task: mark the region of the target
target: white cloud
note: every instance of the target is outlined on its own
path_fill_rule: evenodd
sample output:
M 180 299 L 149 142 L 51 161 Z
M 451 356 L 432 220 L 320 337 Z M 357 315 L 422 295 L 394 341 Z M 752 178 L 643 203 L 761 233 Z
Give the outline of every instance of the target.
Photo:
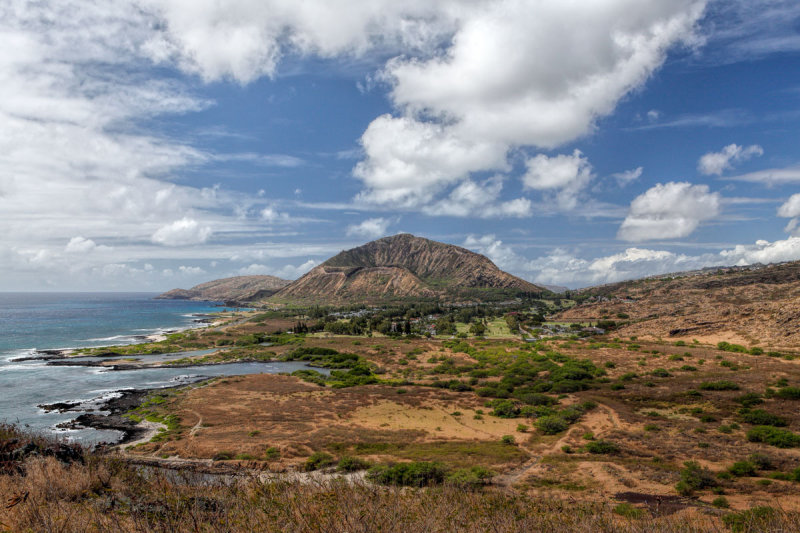
M 527 171 L 522 178 L 524 188 L 546 191 L 557 191 L 555 196 L 560 207 L 566 210 L 574 209 L 577 204 L 578 196 L 593 178 L 592 167 L 588 160 L 577 148 L 571 155 L 561 155 L 550 157 L 540 154 L 526 161 Z
M 654 122 L 658 120 L 661 116 L 661 112 L 660 111 L 655 109 L 652 109 L 647 112 L 647 117 L 650 122 Z
M 790 183 L 796 183 L 800 182 L 800 166 L 791 166 L 783 168 L 772 168 L 727 178 L 725 179 L 732 180 L 759 183 L 763 183 L 767 185 L 778 185 Z
M 446 126 L 418 121 L 409 117 L 395 117 L 384 115 L 372 121 L 360 140 L 367 155 L 366 159 L 355 166 L 354 173 L 368 188 L 358 196 L 360 201 L 406 207 L 416 207 L 427 204 L 445 186 L 461 180 L 470 173 L 486 170 L 507 168 L 505 146 L 501 144 L 466 140 L 453 135 Z
M 754 145 L 743 147 L 736 144 L 731 144 L 726 146 L 719 152 L 711 152 L 707 153 L 700 158 L 698 164 L 698 169 L 702 174 L 709 175 L 721 175 L 725 170 L 733 168 L 733 163 L 743 162 L 755 156 L 761 156 L 764 152 L 762 147 L 758 145 Z
M 446 184 L 458 182 L 476 172 L 502 170 L 506 165 L 506 153 L 519 146 L 553 148 L 592 132 L 596 119 L 612 112 L 620 98 L 644 83 L 652 72 L 663 63 L 667 50 L 678 43 L 692 42 L 694 24 L 701 15 L 706 2 L 686 0 L 672 2 L 617 0 L 582 4 L 578 10 L 572 3 L 508 1 L 488 3 L 462 4 L 452 24 L 454 31 L 450 46 L 443 52 L 431 53 L 428 57 L 404 56 L 388 62 L 382 80 L 392 85 L 391 95 L 399 116 L 380 116 L 369 126 L 362 139 L 366 160 L 355 167 L 355 176 L 362 179 L 367 189 L 360 199 L 386 204 L 402 203 L 407 208 L 425 204 Z M 557 197 L 566 209 L 575 206 L 574 188 L 564 188 Z M 531 183 L 545 185 L 546 181 L 531 179 Z
M 782 203 L 777 212 L 778 217 L 791 218 L 784 230 L 789 233 L 795 236 L 800 236 L 800 209 L 800 193 L 792 195 L 783 205 Z
M 186 266 L 182 265 L 178 267 L 179 273 L 183 275 L 192 276 L 205 275 L 207 272 L 203 269 L 199 267 L 191 266 Z
M 212 234 L 211 228 L 205 225 L 200 224 L 196 220 L 188 218 L 182 218 L 159 228 L 152 236 L 153 243 L 169 246 L 179 246 L 199 244 L 206 242 Z
M 793 195 L 783 204 L 779 208 L 777 213 L 779 217 L 792 218 L 800 216 L 800 193 Z
M 267 265 L 255 263 L 237 270 L 239 275 L 270 275 L 285 279 L 295 280 L 310 270 L 319 263 L 310 259 L 305 262 L 297 266 L 289 264 L 282 267 L 272 267 Z
M 367 219 L 358 224 L 351 225 L 347 227 L 346 232 L 348 236 L 362 237 L 364 238 L 373 239 L 384 236 L 387 234 L 389 226 L 394 222 L 390 219 L 380 217 Z
M 526 198 L 519 198 L 504 202 L 498 200 L 503 187 L 502 177 L 494 177 L 486 180 L 482 183 L 476 183 L 471 180 L 466 180 L 453 189 L 447 197 L 435 203 L 424 207 L 422 212 L 434 216 L 443 216 L 494 218 L 519 218 L 531 216 L 532 212 L 532 202 Z
M 514 250 L 493 235 L 475 236 L 471 235 L 464 241 L 464 246 L 486 255 L 501 268 L 526 279 L 540 283 L 564 285 L 575 287 L 596 285 L 663 274 L 718 266 L 745 265 L 800 260 L 800 236 L 772 242 L 760 240 L 750 245 L 740 245 L 714 253 L 695 255 L 680 254 L 668 251 L 633 247 L 614 254 L 592 258 L 583 258 L 565 248 L 556 248 L 546 255 L 531 259 L 520 256 Z
M 707 185 L 695 185 L 685 182 L 669 182 L 665 184 L 658 184 L 633 200 L 628 214 L 620 227 L 617 235 L 619 239 L 636 242 L 657 239 L 669 239 L 687 236 L 693 232 L 701 222 L 716 217 L 720 211 L 720 194 L 710 193 Z
M 618 173 L 614 173 L 612 176 L 616 179 L 619 186 L 624 187 L 641 177 L 643 171 L 643 167 L 639 167 Z
M 76 236 L 71 239 L 63 250 L 67 253 L 88 253 L 95 250 L 108 251 L 112 250 L 112 247 L 102 246 L 98 246 L 93 240 L 85 238 L 81 236 Z
M 265 221 L 269 223 L 285 223 L 290 222 L 291 218 L 288 213 L 282 212 L 277 211 L 274 207 L 266 207 L 260 211 L 260 218 Z

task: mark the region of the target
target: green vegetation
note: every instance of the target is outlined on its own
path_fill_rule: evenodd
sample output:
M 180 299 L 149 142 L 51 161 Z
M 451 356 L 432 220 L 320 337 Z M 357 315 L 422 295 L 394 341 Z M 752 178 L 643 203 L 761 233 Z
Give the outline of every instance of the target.
M 684 467 L 680 472 L 680 480 L 676 486 L 676 491 L 680 494 L 686 496 L 692 495 L 695 491 L 716 486 L 716 481 L 711 471 L 706 468 L 702 467 L 696 461 L 688 461 L 684 463 Z
M 738 390 L 741 388 L 737 383 L 725 380 L 719 380 L 721 381 L 706 382 L 702 382 L 699 387 L 701 390 L 712 391 L 719 391 Z
M 788 430 L 769 426 L 755 426 L 746 433 L 747 439 L 752 442 L 762 442 L 780 448 L 792 448 L 800 446 L 800 435 L 794 433 Z

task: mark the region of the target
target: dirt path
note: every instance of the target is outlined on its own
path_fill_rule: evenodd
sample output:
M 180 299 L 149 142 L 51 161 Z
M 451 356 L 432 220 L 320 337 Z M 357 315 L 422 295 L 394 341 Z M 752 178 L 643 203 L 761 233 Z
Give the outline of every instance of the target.
M 137 426 L 146 430 L 145 434 L 139 439 L 121 445 L 119 449 L 124 452 L 133 447 L 139 444 L 143 444 L 148 442 L 162 429 L 166 429 L 166 426 L 160 423 L 147 421 L 148 420 L 142 420 Z
M 202 427 L 203 420 L 201 414 L 193 410 L 188 411 L 198 418 L 197 423 L 191 428 L 189 434 L 189 439 L 194 438 L 195 435 Z
M 619 428 L 621 424 L 620 418 L 614 409 L 599 403 L 596 410 L 587 414 L 581 422 L 572 427 L 560 438 L 543 450 L 530 449 L 523 444 L 519 446 L 531 454 L 529 460 L 515 469 L 494 478 L 493 482 L 502 486 L 510 487 L 521 481 L 525 475 L 539 463 L 544 456 L 560 451 L 562 447 L 576 435 L 585 433 L 588 428 L 597 436 L 601 436 L 611 430 Z

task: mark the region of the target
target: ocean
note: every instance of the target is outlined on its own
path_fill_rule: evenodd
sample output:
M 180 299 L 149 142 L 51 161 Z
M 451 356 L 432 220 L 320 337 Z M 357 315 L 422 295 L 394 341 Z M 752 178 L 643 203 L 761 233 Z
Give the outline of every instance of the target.
M 198 326 L 198 317 L 225 309 L 211 302 L 154 300 L 152 293 L 0 293 L 0 422 L 13 423 L 37 432 L 53 434 L 69 440 L 87 444 L 118 440 L 119 432 L 90 429 L 58 429 L 57 425 L 75 418 L 81 413 L 96 409 L 109 395 L 124 389 L 161 388 L 204 377 L 258 373 L 290 372 L 307 366 L 301 363 L 235 363 L 226 365 L 110 371 L 96 367 L 74 366 L 48 366 L 45 361 L 13 361 L 31 355 L 37 350 L 127 344 L 143 340 L 142 336 L 171 330 Z M 81 401 L 78 412 L 46 413 L 37 405 Z

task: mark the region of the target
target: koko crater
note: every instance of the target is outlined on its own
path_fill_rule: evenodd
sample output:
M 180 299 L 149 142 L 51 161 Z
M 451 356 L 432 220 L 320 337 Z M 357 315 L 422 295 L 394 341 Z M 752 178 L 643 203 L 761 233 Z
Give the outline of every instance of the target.
M 406 234 L 400 234 L 380 239 L 340 253 L 322 263 L 293 283 L 270 276 L 242 276 L 204 283 L 188 290 L 176 289 L 163 294 L 158 298 L 219 300 L 260 305 L 279 304 L 368 304 L 413 299 L 457 302 L 498 300 L 521 294 L 541 293 L 546 289 L 500 270 L 493 262 L 484 256 L 460 247 Z

